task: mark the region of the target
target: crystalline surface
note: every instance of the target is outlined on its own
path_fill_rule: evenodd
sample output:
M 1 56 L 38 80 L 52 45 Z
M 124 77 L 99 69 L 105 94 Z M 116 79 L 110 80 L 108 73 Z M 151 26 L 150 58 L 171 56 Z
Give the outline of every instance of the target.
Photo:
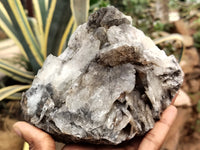
M 48 56 L 42 68 L 38 73 L 33 82 L 32 86 L 24 95 L 21 102 L 24 114 L 27 121 L 51 134 L 56 139 L 66 143 L 71 141 L 78 142 L 83 141 L 97 143 L 118 144 L 123 141 L 131 139 L 136 135 L 142 135 L 151 129 L 154 125 L 155 121 L 159 119 L 161 112 L 168 106 L 182 83 L 183 78 L 183 74 L 174 56 L 168 56 L 154 44 L 152 40 L 144 35 L 144 33 L 131 25 L 132 20 L 113 7 L 107 7 L 99 10 L 90 16 L 88 22 L 78 27 L 78 28 L 72 36 L 69 42 L 68 47 L 58 58 L 52 55 Z

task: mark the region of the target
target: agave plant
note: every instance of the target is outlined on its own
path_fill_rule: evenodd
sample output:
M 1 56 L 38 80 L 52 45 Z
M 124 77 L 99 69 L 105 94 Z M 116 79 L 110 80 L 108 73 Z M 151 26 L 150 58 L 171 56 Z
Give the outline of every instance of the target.
M 10 62 L 4 59 L 0 59 L 0 71 L 15 80 L 20 82 L 22 84 L 4 87 L 0 89 L 0 101 L 6 98 L 9 99 L 20 99 L 21 95 L 21 91 L 29 88 L 34 76 L 41 67 L 45 59 L 50 53 L 54 55 L 59 55 L 66 48 L 67 42 L 71 34 L 75 30 L 76 26 L 85 22 L 87 18 L 89 7 L 89 0 L 32 0 L 34 11 L 34 17 L 28 17 L 20 1 L 21 0 L 0 0 L 0 28 L 2 28 L 8 36 L 14 40 L 19 47 L 24 57 L 31 67 L 31 71 L 23 70 L 18 67 Z

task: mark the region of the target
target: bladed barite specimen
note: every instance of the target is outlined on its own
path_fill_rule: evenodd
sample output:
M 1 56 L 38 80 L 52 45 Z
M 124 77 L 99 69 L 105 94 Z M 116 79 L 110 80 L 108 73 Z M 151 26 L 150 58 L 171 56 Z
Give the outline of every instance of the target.
M 162 112 L 170 103 L 182 83 L 183 75 L 181 69 L 174 56 L 168 56 L 153 43 L 153 41 L 142 32 L 131 25 L 132 19 L 113 7 L 107 7 L 99 10 L 91 15 L 88 22 L 78 27 L 69 40 L 68 47 L 58 58 L 50 54 L 44 63 L 43 67 L 39 71 L 34 80 L 30 89 L 24 93 L 21 103 L 27 121 L 49 133 L 56 139 L 65 143 L 72 141 L 77 142 L 83 141 L 93 143 L 118 144 L 137 135 L 142 135 L 151 129 L 159 118 Z

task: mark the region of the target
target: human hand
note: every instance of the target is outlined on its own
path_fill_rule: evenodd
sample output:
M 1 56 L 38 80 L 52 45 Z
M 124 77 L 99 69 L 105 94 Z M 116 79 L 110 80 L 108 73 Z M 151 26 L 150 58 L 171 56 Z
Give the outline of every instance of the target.
M 106 150 L 124 150 L 122 149 L 130 150 L 128 149 L 134 150 L 138 149 L 139 150 L 147 150 L 145 149 L 152 150 L 158 150 L 164 141 L 165 138 L 172 124 L 175 119 L 177 114 L 177 110 L 175 106 L 171 105 L 163 112 L 163 113 L 160 120 L 155 124 L 154 128 L 147 133 L 143 139 L 135 140 L 131 141 L 129 144 L 125 145 L 110 147 L 112 146 L 104 146 L 84 145 L 81 146 L 77 145 L 67 145 L 61 150 L 99 150 L 97 149 Z M 30 149 L 31 150 L 55 150 L 55 143 L 51 136 L 39 129 L 25 122 L 18 122 L 13 125 L 13 127 L 14 131 L 28 143 L 29 143 Z

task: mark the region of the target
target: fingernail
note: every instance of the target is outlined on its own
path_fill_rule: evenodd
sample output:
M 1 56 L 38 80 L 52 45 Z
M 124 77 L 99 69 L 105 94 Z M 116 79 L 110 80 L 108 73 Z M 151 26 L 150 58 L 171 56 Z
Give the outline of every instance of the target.
M 171 102 L 171 105 L 174 105 L 176 99 L 179 94 L 179 90 L 175 95 Z
M 14 131 L 19 137 L 23 137 L 22 136 L 20 129 L 17 127 L 13 126 Z

